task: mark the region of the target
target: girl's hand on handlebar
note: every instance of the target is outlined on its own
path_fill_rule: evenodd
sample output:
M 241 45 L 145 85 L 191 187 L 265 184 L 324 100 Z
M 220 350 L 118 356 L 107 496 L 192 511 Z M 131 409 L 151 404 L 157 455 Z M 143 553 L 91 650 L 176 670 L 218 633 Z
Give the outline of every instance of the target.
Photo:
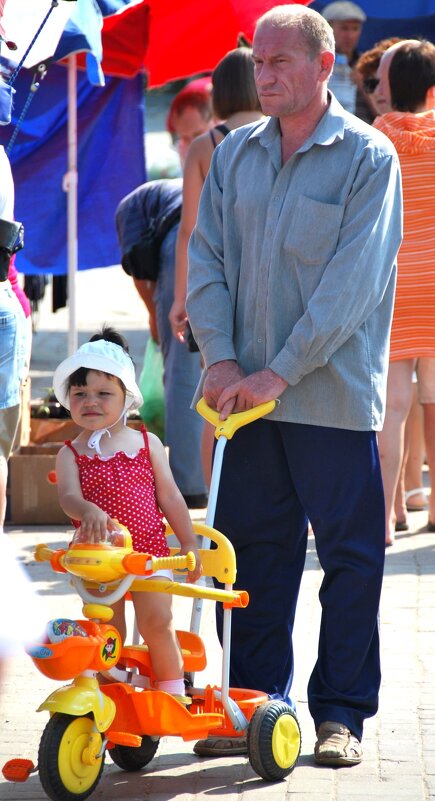
M 189 552 L 193 552 L 196 560 L 195 567 L 194 571 L 188 571 L 187 578 L 187 583 L 195 583 L 199 579 L 202 574 L 202 566 L 200 557 L 198 549 L 194 546 L 190 545 L 191 546 L 184 545 L 180 550 L 180 555 L 184 555 Z
M 93 543 L 106 542 L 107 531 L 113 531 L 118 528 L 118 524 L 113 520 L 102 510 L 95 506 L 95 507 L 84 513 L 81 520 L 80 529 L 80 541 Z

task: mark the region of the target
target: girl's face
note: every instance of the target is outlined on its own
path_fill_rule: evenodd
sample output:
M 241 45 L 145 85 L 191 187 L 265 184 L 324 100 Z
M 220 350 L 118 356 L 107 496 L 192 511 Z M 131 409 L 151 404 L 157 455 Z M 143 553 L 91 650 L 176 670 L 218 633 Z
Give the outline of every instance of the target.
M 87 377 L 87 382 L 85 386 L 71 386 L 69 394 L 71 416 L 75 423 L 86 429 L 93 431 L 113 425 L 122 415 L 125 401 L 125 392 L 118 379 L 101 372 L 89 370 Z

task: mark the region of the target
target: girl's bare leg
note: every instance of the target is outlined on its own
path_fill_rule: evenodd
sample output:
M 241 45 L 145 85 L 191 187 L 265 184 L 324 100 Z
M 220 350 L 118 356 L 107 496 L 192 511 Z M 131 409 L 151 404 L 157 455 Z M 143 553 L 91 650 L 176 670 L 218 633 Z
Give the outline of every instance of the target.
M 159 681 L 167 681 L 177 679 L 183 679 L 183 660 L 180 648 L 177 640 L 173 623 L 172 610 L 172 596 L 161 593 L 145 592 L 134 592 L 133 599 L 137 621 L 140 634 L 149 648 L 151 661 L 154 673 Z

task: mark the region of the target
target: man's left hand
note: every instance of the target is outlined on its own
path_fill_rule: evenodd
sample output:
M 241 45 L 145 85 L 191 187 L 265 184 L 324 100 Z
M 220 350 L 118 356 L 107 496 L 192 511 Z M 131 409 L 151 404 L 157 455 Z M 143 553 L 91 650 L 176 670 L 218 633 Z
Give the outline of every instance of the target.
M 217 403 L 217 409 L 220 413 L 220 419 L 224 420 L 232 413 L 245 411 L 265 402 L 278 398 L 288 386 L 287 382 L 269 368 L 258 371 L 231 385 L 222 391 Z

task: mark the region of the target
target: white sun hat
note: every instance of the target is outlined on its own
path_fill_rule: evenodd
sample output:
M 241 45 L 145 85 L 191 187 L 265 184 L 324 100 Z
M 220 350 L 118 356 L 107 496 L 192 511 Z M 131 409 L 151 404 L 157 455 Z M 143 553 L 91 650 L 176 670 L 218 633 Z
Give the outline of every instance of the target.
M 136 382 L 134 365 L 130 357 L 121 346 L 107 340 L 102 339 L 85 343 L 71 356 L 61 362 L 55 371 L 53 379 L 53 388 L 57 399 L 65 408 L 70 409 L 69 397 L 67 383 L 70 376 L 80 368 L 86 368 L 107 373 L 115 376 L 121 380 L 126 390 L 126 400 L 124 411 L 138 409 L 143 403 L 143 398 L 140 390 Z

